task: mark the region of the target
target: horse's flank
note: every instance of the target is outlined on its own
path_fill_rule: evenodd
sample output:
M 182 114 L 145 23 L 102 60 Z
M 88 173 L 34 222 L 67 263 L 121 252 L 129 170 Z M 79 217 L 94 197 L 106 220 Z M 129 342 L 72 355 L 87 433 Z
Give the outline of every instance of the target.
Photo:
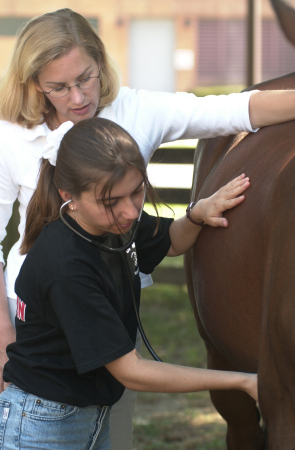
M 295 326 L 295 121 L 264 128 L 255 133 L 200 141 L 195 156 L 195 171 L 193 185 L 193 200 L 206 197 L 243 172 L 250 177 L 251 185 L 242 204 L 224 214 L 229 219 L 228 229 L 205 227 L 200 234 L 193 252 L 187 255 L 186 260 L 189 291 L 200 332 L 207 346 L 209 367 L 245 371 L 258 372 L 261 411 L 268 428 L 269 449 L 294 450 L 295 434 Z M 224 407 L 225 398 L 215 394 L 217 408 L 230 424 L 234 410 L 236 423 L 243 413 L 236 412 L 241 408 L 253 406 L 252 402 L 243 401 Z M 295 74 L 260 84 L 258 89 L 278 89 L 295 88 Z M 252 417 L 256 446 L 244 448 L 263 449 L 263 440 L 256 418 Z M 243 449 L 241 441 L 236 446 L 228 447 Z M 277 412 L 279 404 L 283 406 L 281 413 Z M 233 438 L 229 428 L 228 441 Z M 246 433 L 251 437 L 250 429 Z

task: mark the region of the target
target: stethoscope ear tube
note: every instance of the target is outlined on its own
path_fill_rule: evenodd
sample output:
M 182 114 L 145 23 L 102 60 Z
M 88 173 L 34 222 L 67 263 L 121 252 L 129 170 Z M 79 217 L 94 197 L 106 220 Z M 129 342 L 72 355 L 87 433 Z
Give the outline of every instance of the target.
M 60 218 L 65 225 L 69 228 L 76 234 L 96 247 L 103 251 L 110 253 L 115 253 L 120 254 L 121 257 L 125 266 L 130 286 L 131 293 L 135 311 L 138 328 L 148 351 L 155 360 L 159 362 L 163 362 L 162 361 L 155 352 L 149 342 L 144 331 L 140 317 L 139 312 L 137 305 L 135 296 L 132 276 L 128 264 L 126 256 L 126 251 L 131 245 L 134 241 L 136 237 L 143 209 L 143 205 L 139 215 L 139 216 L 134 225 L 131 237 L 127 243 L 118 248 L 112 248 L 105 245 L 92 240 L 88 238 L 79 232 L 70 225 L 66 220 L 63 215 L 63 210 L 67 205 L 73 201 L 71 199 L 61 205 L 59 212 Z
M 142 213 L 142 209 L 140 212 L 139 216 L 135 222 L 133 226 L 131 237 L 127 243 L 118 248 L 107 247 L 107 246 L 101 243 L 99 243 L 88 238 L 79 232 L 75 229 L 68 223 L 64 217 L 63 213 L 63 209 L 70 203 L 73 201 L 71 199 L 66 202 L 62 204 L 59 211 L 59 215 L 62 222 L 76 234 L 93 245 L 101 250 L 105 251 L 109 253 L 120 253 L 126 251 L 134 241 L 136 237 Z

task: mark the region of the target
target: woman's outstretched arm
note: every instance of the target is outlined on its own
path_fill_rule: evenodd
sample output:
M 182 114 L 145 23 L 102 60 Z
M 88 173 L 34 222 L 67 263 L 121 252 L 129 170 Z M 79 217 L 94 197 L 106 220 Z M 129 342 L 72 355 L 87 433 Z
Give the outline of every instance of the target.
M 223 371 L 186 367 L 163 363 L 144 359 L 135 350 L 106 365 L 106 367 L 113 376 L 127 388 L 132 390 L 146 392 L 171 393 L 181 393 L 202 391 L 209 390 L 225 390 L 234 389 L 241 390 L 246 392 L 258 402 L 257 381 L 257 376 L 254 374 L 249 374 L 237 372 Z
M 254 129 L 283 122 L 290 121 L 295 119 L 295 90 L 271 90 L 269 91 L 260 91 L 253 92 L 250 98 L 249 107 L 250 122 Z

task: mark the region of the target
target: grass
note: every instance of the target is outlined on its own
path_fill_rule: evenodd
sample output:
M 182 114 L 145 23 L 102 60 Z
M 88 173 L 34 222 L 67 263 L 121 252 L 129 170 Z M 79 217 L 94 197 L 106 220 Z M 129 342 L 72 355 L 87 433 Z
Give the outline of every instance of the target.
M 134 441 L 133 450 L 184 450 L 188 449 L 207 450 L 220 449 L 225 450 L 225 437 L 226 427 L 224 422 L 212 406 L 207 392 L 187 394 L 161 394 L 139 393 L 134 418 Z M 157 354 L 166 362 L 197 367 L 206 367 L 206 354 L 203 342 L 198 334 L 186 287 L 161 284 L 156 284 L 142 291 L 141 318 L 148 338 Z M 144 357 L 152 359 L 143 345 L 142 353 Z
M 152 344 L 156 352 L 164 361 L 179 364 L 194 366 L 205 367 L 205 363 L 206 357 L 203 342 L 198 334 L 196 325 L 189 299 L 186 286 L 160 284 L 156 284 L 148 288 L 142 290 L 141 315 L 145 326 L 151 338 Z M 143 354 L 146 358 L 150 356 L 144 347 Z

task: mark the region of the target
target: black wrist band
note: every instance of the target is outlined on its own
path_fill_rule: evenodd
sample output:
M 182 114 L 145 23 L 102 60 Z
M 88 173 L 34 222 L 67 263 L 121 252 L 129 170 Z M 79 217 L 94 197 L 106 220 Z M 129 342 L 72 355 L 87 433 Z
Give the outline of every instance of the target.
M 186 217 L 194 224 L 202 227 L 206 225 L 206 223 L 204 222 L 197 222 L 193 220 L 190 216 L 191 211 L 194 206 L 197 202 L 191 202 L 188 206 L 186 210 Z

